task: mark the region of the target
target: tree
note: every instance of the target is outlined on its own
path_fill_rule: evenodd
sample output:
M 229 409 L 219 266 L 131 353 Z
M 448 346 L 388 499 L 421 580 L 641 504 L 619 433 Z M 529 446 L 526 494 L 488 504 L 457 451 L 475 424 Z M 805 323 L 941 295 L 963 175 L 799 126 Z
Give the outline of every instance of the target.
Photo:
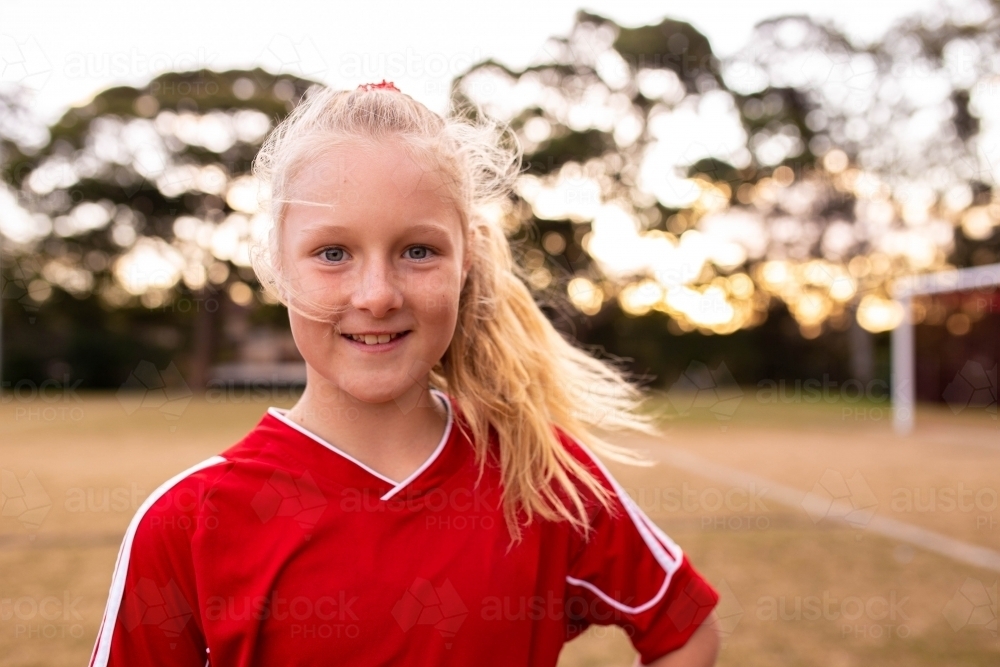
M 189 349 L 187 382 L 203 387 L 209 365 L 218 355 L 216 339 L 220 328 L 217 311 L 254 304 L 254 275 L 249 266 L 249 246 L 255 232 L 267 227 L 266 213 L 259 211 L 259 185 L 249 173 L 250 165 L 265 135 L 292 107 L 312 81 L 255 71 L 166 73 L 142 88 L 118 87 L 103 91 L 86 105 L 69 110 L 51 129 L 51 142 L 10 172 L 10 180 L 23 194 L 24 205 L 43 221 L 29 234 L 23 234 L 12 249 L 20 284 L 44 286 L 30 295 L 39 303 L 68 296 L 88 304 L 88 313 L 103 320 L 128 312 L 134 325 L 143 322 L 164 347 Z M 116 327 L 104 321 L 103 328 L 112 332 Z
M 760 325 L 778 304 L 788 309 L 806 338 L 816 338 L 827 328 L 845 330 L 856 320 L 869 332 L 891 329 L 902 315 L 889 298 L 893 280 L 902 274 L 997 261 L 1000 208 L 997 191 L 996 129 L 987 138 L 979 126 L 998 73 L 998 11 L 992 4 L 978 16 L 917 17 L 900 24 L 875 45 L 857 46 L 834 28 L 805 17 L 785 17 L 761 23 L 744 51 L 721 63 L 704 37 L 688 24 L 667 19 L 654 26 L 624 29 L 605 18 L 581 11 L 569 36 L 551 40 L 533 65 L 515 72 L 494 61 L 477 64 L 455 82 L 456 100 L 471 99 L 512 124 L 524 144 L 531 164 L 506 215 L 528 242 L 533 284 L 542 290 L 556 281 L 582 313 L 594 317 L 616 302 L 628 314 L 641 315 L 656 309 L 670 316 L 672 330 L 724 334 Z M 900 72 L 917 79 L 910 90 L 900 83 Z M 930 82 L 933 95 L 919 97 Z
M 16 239 L 29 235 L 35 221 L 27 215 L 20 203 L 20 193 L 5 184 L 15 180 L 11 175 L 22 170 L 32 155 L 48 142 L 49 136 L 44 124 L 31 111 L 29 90 L 18 84 L 0 84 L 0 171 L 3 175 L 0 184 L 0 381 L 3 377 L 2 355 L 3 349 L 3 311 L 6 303 L 16 301 L 31 303 L 28 285 L 20 280 L 13 280 L 13 267 L 8 267 L 10 257 L 3 242 L 4 237 Z
M 603 17 L 581 11 L 569 35 L 549 39 L 532 65 L 516 72 L 492 60 L 476 64 L 452 84 L 456 107 L 469 100 L 510 123 L 525 149 L 527 166 L 510 201 L 490 212 L 505 224 L 540 301 L 570 329 L 604 330 L 603 340 L 636 346 L 650 365 L 662 369 L 662 325 L 672 333 L 726 334 L 731 347 L 747 332 L 763 332 L 752 355 L 790 358 L 789 345 L 826 335 L 816 346 L 835 347 L 850 329 L 857 378 L 871 373 L 871 332 L 887 331 L 902 315 L 890 297 L 894 279 L 903 274 L 994 262 L 1000 254 L 998 179 L 1000 120 L 996 115 L 1000 61 L 998 11 L 996 3 L 976 5 L 979 15 L 940 15 L 909 18 L 874 44 L 858 45 L 829 25 L 796 15 L 762 22 L 745 50 L 726 60 L 717 59 L 707 39 L 687 23 L 666 19 L 655 25 L 624 29 Z M 124 348 L 144 336 L 163 350 L 186 349 L 190 381 L 202 385 L 208 365 L 228 353 L 218 345 L 219 319 L 209 305 L 281 321 L 280 310 L 258 301 L 246 251 L 255 231 L 266 227 L 248 167 L 266 132 L 289 110 L 311 81 L 256 71 L 166 73 L 142 88 L 109 89 L 56 122 L 42 151 L 12 150 L 8 140 L 6 175 L 22 206 L 1 221 L 8 278 L 27 309 L 59 301 L 65 317 L 100 321 L 89 335 L 125 358 L 141 354 Z M 14 329 L 27 349 L 42 339 L 20 326 Z M 87 346 L 76 346 L 76 359 L 96 359 Z M 708 349 L 710 339 L 694 336 L 691 350 Z

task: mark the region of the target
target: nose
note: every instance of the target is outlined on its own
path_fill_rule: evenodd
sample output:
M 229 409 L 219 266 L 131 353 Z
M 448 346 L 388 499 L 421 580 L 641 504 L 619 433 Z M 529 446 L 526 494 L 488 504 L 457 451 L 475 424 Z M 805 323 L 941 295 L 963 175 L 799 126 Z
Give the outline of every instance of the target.
M 356 309 L 369 311 L 373 317 L 378 318 L 384 317 L 391 310 L 400 308 L 403 300 L 402 292 L 398 287 L 396 277 L 389 262 L 375 259 L 366 262 L 362 270 L 362 274 L 352 297 L 352 304 Z

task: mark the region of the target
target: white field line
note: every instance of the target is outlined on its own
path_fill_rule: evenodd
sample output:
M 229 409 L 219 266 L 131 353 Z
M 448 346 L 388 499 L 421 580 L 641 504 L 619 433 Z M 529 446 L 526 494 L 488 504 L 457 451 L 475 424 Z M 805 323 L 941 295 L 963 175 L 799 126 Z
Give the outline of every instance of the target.
M 826 519 L 857 527 L 842 518 L 853 509 L 847 501 L 837 500 L 830 506 L 830 501 L 814 494 L 780 484 L 769 479 L 706 460 L 679 449 L 658 444 L 647 449 L 648 455 L 663 452 L 657 459 L 665 464 L 688 471 L 715 481 L 745 487 L 754 484 L 758 489 L 766 487 L 765 497 L 781 504 L 801 509 L 810 514 L 827 514 Z M 1000 572 L 1000 552 L 981 546 L 972 544 L 934 531 L 890 518 L 875 515 L 862 527 L 867 530 L 892 539 L 908 543 L 968 565 Z

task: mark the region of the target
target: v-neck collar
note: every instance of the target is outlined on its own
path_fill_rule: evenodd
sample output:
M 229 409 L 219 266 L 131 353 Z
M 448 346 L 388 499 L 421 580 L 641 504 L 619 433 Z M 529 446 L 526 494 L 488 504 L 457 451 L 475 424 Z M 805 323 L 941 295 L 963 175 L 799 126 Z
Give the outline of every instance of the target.
M 443 403 L 447 411 L 447 422 L 442 438 L 435 449 L 424 463 L 402 481 L 397 482 L 373 469 L 341 449 L 287 417 L 288 410 L 270 406 L 264 419 L 273 418 L 292 431 L 297 438 L 315 443 L 336 454 L 348 463 L 347 477 L 356 478 L 355 472 L 373 477 L 380 481 L 379 488 L 389 487 L 380 497 L 384 502 L 404 490 L 411 489 L 417 480 L 426 481 L 428 471 L 442 459 L 454 429 L 455 411 L 449 396 L 432 387 L 429 391 Z M 305 449 L 296 453 L 303 454 L 306 463 L 320 463 L 315 458 L 316 450 Z M 346 479 L 340 479 L 347 486 L 354 486 Z

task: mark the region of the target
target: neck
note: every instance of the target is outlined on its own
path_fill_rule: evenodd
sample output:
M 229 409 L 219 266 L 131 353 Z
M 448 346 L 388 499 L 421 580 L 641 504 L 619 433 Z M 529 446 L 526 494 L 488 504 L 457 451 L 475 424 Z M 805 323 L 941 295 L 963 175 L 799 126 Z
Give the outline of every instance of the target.
M 423 463 L 434 450 L 443 435 L 447 420 L 447 410 L 423 383 L 415 383 L 401 394 L 383 402 L 365 402 L 310 372 L 305 391 L 297 403 L 287 414 L 289 418 L 375 470 L 398 482 Z

